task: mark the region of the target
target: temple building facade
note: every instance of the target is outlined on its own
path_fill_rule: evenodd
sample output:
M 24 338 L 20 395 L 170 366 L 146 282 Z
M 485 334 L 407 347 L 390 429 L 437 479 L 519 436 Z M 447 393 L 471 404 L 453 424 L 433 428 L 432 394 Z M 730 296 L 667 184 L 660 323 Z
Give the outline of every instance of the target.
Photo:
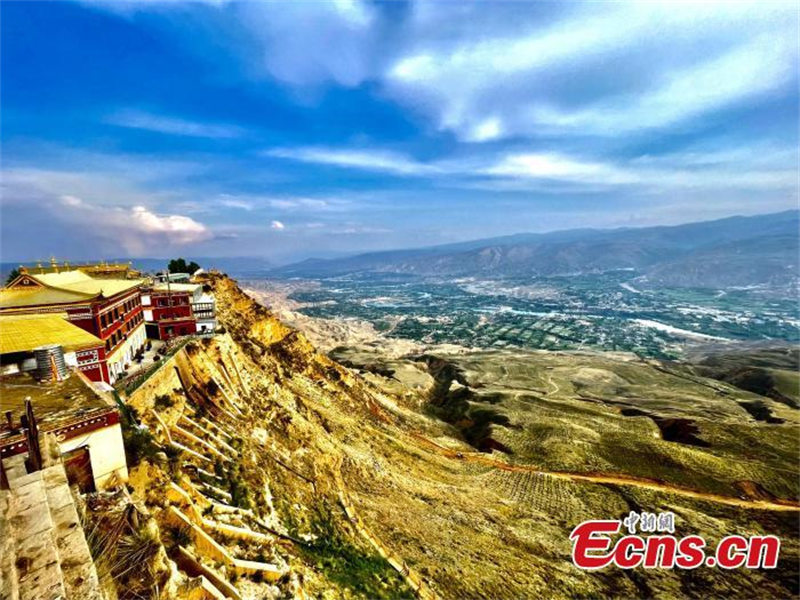
M 215 304 L 215 299 L 213 295 L 201 289 L 199 295 L 196 292 L 193 297 L 192 306 L 193 311 L 196 321 L 197 332 L 202 334 L 205 333 L 211 333 L 215 331 L 217 327 Z
M 199 333 L 212 332 L 216 329 L 215 301 L 212 295 L 204 292 L 202 284 L 184 283 L 156 283 L 142 291 L 142 299 L 144 318 L 149 338 L 167 340 L 177 336 Z
M 0 326 L 3 330 L 0 346 L 0 373 L 22 372 L 34 368 L 33 353 L 40 346 L 61 345 L 65 362 L 81 371 L 88 379 L 113 384 L 136 363 L 140 364 L 148 338 L 165 341 L 182 336 L 214 332 L 217 327 L 214 298 L 201 283 L 177 283 L 171 275 L 168 281 L 145 279 L 127 263 L 116 264 L 96 263 L 70 266 L 53 262 L 48 266 L 20 267 L 18 276 L 0 290 Z
M 102 344 L 97 353 L 98 361 L 102 352 L 106 365 L 106 369 L 87 371 L 87 376 L 112 383 L 123 373 L 146 343 L 146 338 L 141 299 L 141 288 L 145 280 L 132 278 L 118 279 L 93 277 L 78 269 L 41 273 L 36 273 L 24 270 L 4 288 L 0 289 L 0 316 L 45 315 L 58 315 L 73 325 L 91 334 L 100 340 Z
M 142 302 L 148 337 L 155 339 L 168 340 L 174 337 L 194 334 L 196 330 L 196 321 L 192 308 L 192 301 L 196 288 L 202 287 L 194 284 L 158 283 L 152 286 L 142 294 Z

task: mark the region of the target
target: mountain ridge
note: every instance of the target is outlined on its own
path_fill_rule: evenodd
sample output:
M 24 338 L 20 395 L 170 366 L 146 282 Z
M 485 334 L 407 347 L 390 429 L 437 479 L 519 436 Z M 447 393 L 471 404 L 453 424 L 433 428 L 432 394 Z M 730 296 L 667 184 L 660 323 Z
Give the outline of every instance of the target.
M 698 285 L 696 278 L 682 276 L 681 268 L 689 269 L 704 256 L 714 256 L 717 265 L 713 280 L 720 287 L 770 283 L 797 278 L 797 233 L 800 222 L 798 210 L 748 217 L 739 216 L 673 226 L 660 226 L 643 228 L 579 229 L 536 234 L 521 234 L 422 248 L 365 253 L 339 259 L 312 259 L 270 270 L 269 275 L 279 277 L 326 277 L 353 274 L 377 273 L 451 277 L 490 276 L 497 278 L 560 275 L 611 270 L 631 269 L 644 276 L 654 273 L 663 285 Z M 733 247 L 738 249 L 737 263 L 751 261 L 753 268 L 725 268 L 724 251 Z M 775 239 L 784 242 L 776 247 Z

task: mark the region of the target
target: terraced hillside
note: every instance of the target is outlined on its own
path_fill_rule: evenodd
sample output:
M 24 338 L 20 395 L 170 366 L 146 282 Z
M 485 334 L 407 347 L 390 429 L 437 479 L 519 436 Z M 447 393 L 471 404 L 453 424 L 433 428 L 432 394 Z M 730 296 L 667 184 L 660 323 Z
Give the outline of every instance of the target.
M 798 577 L 796 409 L 678 368 L 617 355 L 530 353 L 434 353 L 384 361 L 378 352 L 340 349 L 334 356 L 350 367 L 318 353 L 302 334 L 284 325 L 224 276 L 209 276 L 226 334 L 188 346 L 127 400 L 153 435 L 153 444 L 139 444 L 138 466 L 131 468 L 134 494 L 156 518 L 167 555 L 180 567 L 163 589 L 177 589 L 201 573 L 228 597 L 354 597 L 495 598 L 596 596 L 781 597 L 796 594 Z M 775 533 L 783 539 L 779 569 L 767 571 L 580 571 L 571 564 L 569 533 L 584 518 L 617 518 L 631 510 L 675 511 L 679 536 L 699 532 L 712 542 L 729 533 Z M 759 400 L 781 424 L 756 420 L 741 404 Z

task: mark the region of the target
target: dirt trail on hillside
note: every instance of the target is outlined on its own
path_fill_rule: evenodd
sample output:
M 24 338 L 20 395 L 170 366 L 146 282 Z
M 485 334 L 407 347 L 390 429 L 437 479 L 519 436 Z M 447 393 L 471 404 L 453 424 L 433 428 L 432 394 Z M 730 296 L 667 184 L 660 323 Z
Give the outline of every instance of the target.
M 800 511 L 800 504 L 789 501 L 751 500 L 698 491 L 662 482 L 620 474 L 608 473 L 579 473 L 545 470 L 532 465 L 510 464 L 479 452 L 464 452 L 445 447 L 419 433 L 410 433 L 411 437 L 422 442 L 439 454 L 448 458 L 481 464 L 500 470 L 515 472 L 529 472 L 545 474 L 557 478 L 583 482 L 611 484 L 636 487 L 669 493 L 686 497 L 750 509 L 780 511 Z
M 548 384 L 554 387 L 553 391 L 547 392 L 548 395 L 553 395 L 559 393 L 560 389 L 560 388 L 557 383 L 554 382 L 552 376 L 551 377 L 548 373 Z

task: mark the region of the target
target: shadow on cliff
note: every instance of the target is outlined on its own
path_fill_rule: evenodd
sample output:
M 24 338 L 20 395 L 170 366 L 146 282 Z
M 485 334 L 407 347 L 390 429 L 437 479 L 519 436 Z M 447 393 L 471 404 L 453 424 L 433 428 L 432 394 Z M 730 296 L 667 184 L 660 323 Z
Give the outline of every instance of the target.
M 494 427 L 512 427 L 509 418 L 491 405 L 500 401 L 500 397 L 488 394 L 478 394 L 471 388 L 463 372 L 454 364 L 433 355 L 422 355 L 414 359 L 427 365 L 428 373 L 434 378 L 434 383 L 429 393 L 429 401 L 426 409 L 430 414 L 456 427 L 468 443 L 478 450 L 484 452 L 491 452 L 495 450 L 508 454 L 513 454 L 508 447 L 493 437 Z

